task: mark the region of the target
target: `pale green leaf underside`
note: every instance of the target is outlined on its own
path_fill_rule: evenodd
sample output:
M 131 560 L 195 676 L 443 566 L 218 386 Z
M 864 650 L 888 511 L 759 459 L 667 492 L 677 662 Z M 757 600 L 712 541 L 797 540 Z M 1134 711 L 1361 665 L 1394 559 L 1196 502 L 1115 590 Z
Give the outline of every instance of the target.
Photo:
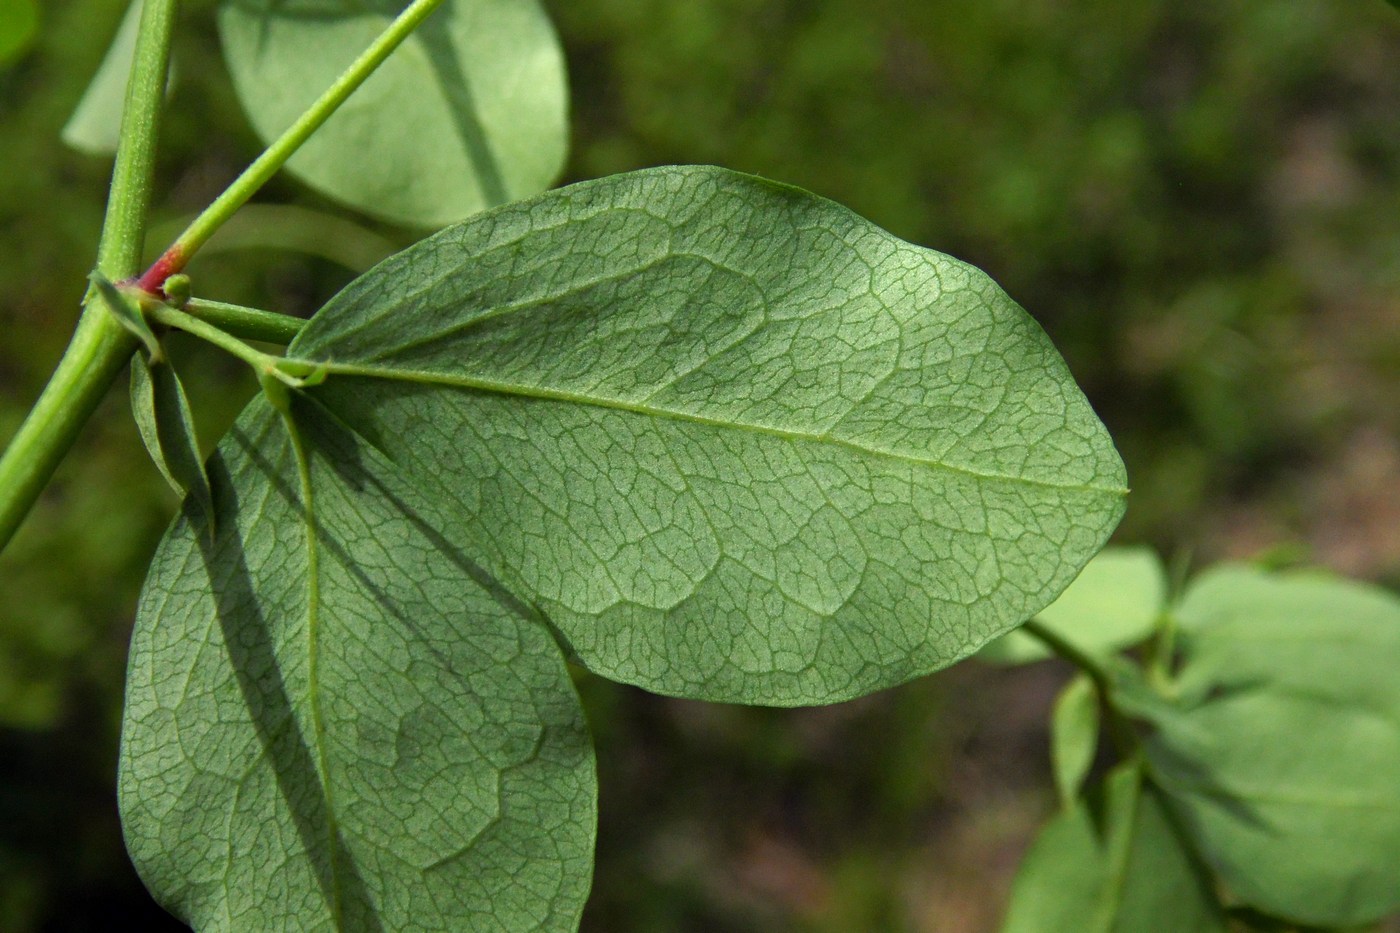
M 62 131 L 61 136 L 65 144 L 90 155 L 109 155 L 115 152 L 120 138 L 120 127 L 128 80 L 132 65 L 143 4 L 143 0 L 132 0 L 121 22 L 117 32 L 96 73 Z
M 1081 674 L 1070 681 L 1056 699 L 1051 718 L 1051 758 L 1055 784 L 1063 806 L 1067 808 L 1072 806 L 1091 767 L 1097 750 L 1100 720 L 1098 695 L 1090 678 Z
M 1142 785 L 1133 765 L 1123 765 L 1106 778 L 1099 800 L 1081 801 L 1052 819 L 1039 833 L 1018 871 L 1001 933 L 1045 933 L 1050 930 L 1080 933 L 1209 933 L 1226 930 L 1224 919 L 1203 870 L 1189 853 L 1169 817 L 1159 793 L 1149 785 Z
M 719 169 L 659 169 L 577 186 L 480 216 L 388 260 L 354 283 L 311 320 L 290 353 L 326 363 L 328 381 L 293 397 L 293 414 L 310 466 L 303 480 L 271 408 L 259 401 L 243 415 L 211 465 L 220 535 L 206 554 L 188 524 L 175 526 L 152 566 L 133 644 L 121 796 L 130 847 L 144 877 L 164 902 L 206 926 L 259 928 L 290 912 L 384 928 L 565 929 L 576 917 L 586 887 L 593 780 L 576 705 L 553 632 L 596 671 L 658 691 L 721 700 L 783 704 L 830 702 L 891 685 L 956 660 L 1049 602 L 1110 533 L 1122 510 L 1122 463 L 1041 330 L 983 275 L 956 261 L 900 242 L 837 206 L 808 194 Z M 297 489 L 311 490 L 319 532 L 308 547 Z
M 289 353 L 330 364 L 331 378 L 313 394 L 371 445 L 386 450 L 427 500 L 451 516 L 443 530 L 506 587 L 552 619 L 584 663 L 603 675 L 664 693 L 727 701 L 786 705 L 836 701 L 892 685 L 958 660 L 1047 604 L 1101 545 L 1122 512 L 1125 475 L 1113 445 L 1040 328 L 982 273 L 954 259 L 904 243 L 836 205 L 803 192 L 717 168 L 652 169 L 572 187 L 473 219 L 397 255 L 348 287 L 311 321 Z
M 1082 650 L 1092 655 L 1106 655 L 1142 641 L 1151 634 L 1166 600 L 1166 579 L 1160 560 L 1152 549 L 1145 547 L 1116 547 L 1107 549 L 1095 556 L 1058 599 L 1038 614 L 1039 621 Z M 988 644 L 978 655 L 979 659 L 993 663 L 1018 664 L 1047 658 L 1051 652 L 1039 639 L 1020 631 L 1014 631 Z
M 290 160 L 288 169 L 319 191 L 368 214 L 406 224 L 437 228 L 489 207 L 545 190 L 561 171 L 567 147 L 567 89 L 562 53 L 548 17 L 535 0 L 446 0 Z M 223 46 L 237 92 L 256 131 L 269 142 L 291 124 L 388 25 L 407 4 L 404 0 L 223 0 L 218 20 Z
M 1245 901 L 1269 913 L 1324 926 L 1367 923 L 1400 906 L 1400 695 L 1400 600 L 1376 588 L 1317 575 L 1277 575 L 1242 566 L 1223 566 L 1204 575 L 1190 587 L 1177 613 L 1186 658 L 1179 680 L 1184 711 L 1162 715 L 1148 747 L 1166 788 L 1224 881 Z
M 210 486 L 204 467 L 191 411 L 179 377 L 168 360 L 147 361 L 144 355 L 137 353 L 131 361 L 131 405 L 138 430 L 152 460 L 174 490 L 200 512 L 211 530 L 217 527 Z
M 1247 565 L 1223 563 L 1193 579 L 1175 613 L 1181 641 L 1189 660 L 1178 678 L 1179 691 L 1188 699 L 1199 699 L 1213 687 L 1257 684 L 1261 679 L 1335 699 L 1400 714 L 1400 680 L 1393 675 L 1400 666 L 1400 598 L 1380 588 L 1315 571 L 1273 573 Z
M 564 931 L 575 929 L 591 873 L 595 781 L 590 743 L 567 671 L 547 629 L 432 530 L 440 516 L 401 509 L 402 483 L 389 466 L 359 447 L 310 402 L 295 406 L 319 518 L 315 549 L 308 546 L 293 452 L 278 418 L 256 401 L 210 462 L 219 522 L 216 540 L 182 519 L 169 532 L 153 563 L 132 640 L 119 791 L 126 839 L 134 862 L 156 899 L 200 930 L 316 930 Z M 315 586 L 307 584 L 314 553 Z

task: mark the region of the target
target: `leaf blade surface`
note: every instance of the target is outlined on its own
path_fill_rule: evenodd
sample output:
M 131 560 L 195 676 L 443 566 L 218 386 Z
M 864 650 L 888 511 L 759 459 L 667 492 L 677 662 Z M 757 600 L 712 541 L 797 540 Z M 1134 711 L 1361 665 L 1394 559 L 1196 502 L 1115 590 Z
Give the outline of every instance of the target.
M 153 564 L 133 639 L 119 788 L 128 847 L 143 878 L 161 903 L 200 930 L 281 928 L 291 916 L 302 929 L 574 930 L 590 878 L 594 804 L 593 758 L 572 684 L 546 628 L 458 564 L 460 555 L 395 509 L 390 470 L 372 480 L 359 464 L 365 455 L 325 413 L 298 399 L 293 404 L 316 504 L 315 537 L 308 541 L 292 446 L 266 403 L 253 403 L 210 464 L 220 522 L 215 539 L 183 519 L 172 528 Z
M 1124 477 L 1116 451 L 1041 330 L 983 274 L 953 259 L 904 243 L 830 202 L 788 187 L 718 169 L 681 166 L 616 176 L 506 207 L 431 238 L 358 279 L 312 320 L 289 353 L 328 364 L 332 377 L 315 395 L 364 435 L 401 452 L 436 497 L 458 501 L 471 552 L 512 590 L 550 616 L 585 663 L 601 674 L 666 694 L 782 705 L 837 701 L 897 683 L 955 661 L 1048 602 L 1098 547 L 1121 515 Z
M 1051 716 L 1051 762 L 1055 783 L 1063 808 L 1072 807 L 1092 766 L 1097 749 L 1100 720 L 1099 699 L 1092 682 L 1087 676 L 1081 674 L 1072 679 L 1062 690 L 1056 699 Z
M 1317 926 L 1346 926 L 1370 922 L 1400 906 L 1400 803 L 1394 777 L 1400 770 L 1400 693 L 1394 673 L 1400 660 L 1400 601 L 1377 588 L 1315 574 L 1272 574 L 1239 565 L 1221 565 L 1202 576 L 1188 589 L 1177 612 L 1185 660 L 1179 677 L 1180 707 L 1152 717 L 1157 728 L 1145 746 L 1164 787 L 1207 858 L 1238 896 L 1263 911 Z
M 439 227 L 489 207 L 545 190 L 561 172 L 567 146 L 567 89 L 561 49 L 547 16 L 535 0 L 446 0 L 288 162 L 288 169 L 320 192 L 373 216 L 412 226 Z M 236 90 L 257 133 L 269 143 L 291 124 L 390 23 L 407 4 L 401 0 L 224 0 L 219 11 L 220 35 Z
M 1166 600 L 1166 575 L 1155 552 L 1146 547 L 1110 547 L 1098 553 L 1057 600 L 1038 614 L 1039 621 L 1090 655 L 1103 656 L 1133 645 L 1149 636 Z M 991 643 L 978 654 L 979 659 L 993 663 L 1016 664 L 1040 660 L 1052 654 L 1039 639 L 1020 631 L 1013 631 Z
M 1135 766 L 1127 763 L 1112 771 L 1091 801 L 1080 799 L 1044 825 L 1018 870 L 1001 933 L 1033 933 L 1046 930 L 1083 931 L 1087 933 L 1203 933 L 1226 930 L 1226 924 L 1207 875 L 1172 824 L 1160 792 L 1140 777 Z
M 983 275 L 956 261 L 904 243 L 811 194 L 717 169 L 660 169 L 583 185 L 482 215 L 377 266 L 319 312 L 288 351 L 328 379 L 284 397 L 299 444 L 290 444 L 263 400 L 248 409 L 211 463 L 219 535 L 205 546 L 188 523 L 176 524 L 153 565 L 133 642 L 121 799 L 131 851 L 150 887 L 179 913 L 212 928 L 306 911 L 309 925 L 566 930 L 583 902 L 593 822 L 591 763 L 560 647 L 601 672 L 663 693 L 781 705 L 828 702 L 898 683 L 959 658 L 1050 600 L 1111 531 L 1122 511 L 1122 463 L 1040 329 Z M 427 876 L 447 864 L 462 866 L 437 888 Z M 275 852 L 295 853 L 278 872 L 261 869 Z M 502 850 L 478 848 L 499 827 Z M 415 767 L 388 767 L 408 750 Z

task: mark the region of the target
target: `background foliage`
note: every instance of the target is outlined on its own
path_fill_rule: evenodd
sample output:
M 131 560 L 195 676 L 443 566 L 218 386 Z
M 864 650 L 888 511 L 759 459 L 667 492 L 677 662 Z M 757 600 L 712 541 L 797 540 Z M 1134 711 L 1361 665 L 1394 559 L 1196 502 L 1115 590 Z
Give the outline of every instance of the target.
M 1231 0 L 1197 5 L 1000 0 L 974 5 L 933 0 L 558 0 L 547 4 L 563 35 L 573 88 L 572 180 L 669 162 L 716 162 L 801 185 L 838 200 L 904 238 L 947 251 L 985 269 L 1045 325 L 1119 443 L 1135 488 L 1120 538 L 1203 560 L 1226 556 L 1305 557 L 1343 572 L 1400 586 L 1400 88 L 1400 16 L 1378 0 Z M 599 744 L 602 796 L 599 875 L 585 930 L 991 930 L 1031 828 L 1054 805 L 1042 724 L 1065 670 L 1052 663 L 1005 671 L 966 666 L 842 707 L 795 711 L 752 710 L 659 699 L 589 678 L 581 686 Z M 175 505 L 148 462 L 116 392 L 0 566 L 0 930 L 83 929 L 114 913 L 162 922 L 126 864 L 114 808 L 115 723 L 133 602 L 154 542 Z M 3 10 L 40 10 L 38 30 L 0 41 L 0 334 L 0 438 L 17 424 L 68 338 L 95 247 L 109 164 L 62 147 L 58 136 L 121 17 L 125 0 L 51 0 L 43 5 L 0 1 Z M 373 228 L 285 179 L 253 210 L 189 271 L 208 296 L 306 314 L 378 255 L 416 239 L 416 231 Z M 258 150 L 219 59 L 208 2 L 189 2 L 177 37 L 177 74 L 161 159 L 154 251 Z M 254 389 L 232 363 L 181 342 L 203 437 L 215 438 Z M 310 256 L 273 247 L 316 246 Z

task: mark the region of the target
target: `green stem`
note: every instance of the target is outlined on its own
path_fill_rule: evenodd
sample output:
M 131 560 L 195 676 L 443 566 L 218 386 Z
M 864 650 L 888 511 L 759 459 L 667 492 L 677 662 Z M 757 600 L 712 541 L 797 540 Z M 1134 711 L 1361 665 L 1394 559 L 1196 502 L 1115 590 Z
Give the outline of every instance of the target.
M 1109 805 L 1114 809 L 1108 820 L 1112 834 L 1107 841 L 1107 883 L 1095 917 L 1096 921 L 1089 929 L 1110 930 L 1115 927 L 1127 882 L 1129 865 L 1137 828 L 1137 816 L 1141 803 L 1144 776 L 1142 763 L 1139 759 L 1133 766 L 1132 783 L 1127 798 L 1110 799 Z
M 94 302 L 83 313 L 75 333 L 50 381 L 0 458 L 0 551 L 5 547 L 45 487 L 63 456 L 73 445 L 83 424 L 87 421 L 137 346 L 136 338 L 123 329 L 107 311 Z
M 1160 693 L 1166 695 L 1172 693 L 1173 668 L 1176 646 L 1176 622 L 1174 609 L 1168 609 L 1160 613 L 1155 624 L 1155 636 L 1150 646 L 1146 663 L 1146 672 L 1149 683 Z
M 50 381 L 0 458 L 0 551 L 9 542 L 76 438 L 138 343 L 90 293 L 71 341 Z M 111 280 L 132 276 L 139 267 L 149 206 L 159 120 L 164 100 L 176 0 L 146 0 L 129 81 L 107 210 L 98 251 L 98 271 Z
M 220 226 L 224 223 L 271 178 L 302 145 L 379 66 L 443 0 L 414 0 L 375 41 L 297 121 L 274 142 L 204 211 L 196 218 L 140 279 L 140 287 L 153 294 L 160 290 L 166 278 L 182 270 L 194 254 Z
M 166 89 L 176 0 L 146 0 L 143 7 L 132 69 L 129 79 L 108 204 L 98 251 L 97 271 L 114 281 L 136 274 L 141 261 L 152 187 L 160 119 Z
M 273 312 L 205 299 L 192 299 L 183 306 L 183 310 L 192 317 L 210 324 L 238 338 L 285 345 L 292 342 L 306 323 L 304 319 Z
M 1111 678 L 1105 666 L 1097 659 L 1088 654 L 1035 618 L 1023 623 L 1022 630 L 1046 645 L 1058 656 L 1068 661 L 1084 672 L 1091 680 L 1099 692 L 1103 693 L 1111 689 Z
M 149 308 L 147 312 L 152 320 L 170 327 L 182 330 L 207 341 L 246 363 L 260 374 L 271 374 L 278 371 L 277 364 L 281 357 L 259 351 L 221 328 L 192 315 L 165 305 L 157 305 Z
M 1135 753 L 1139 744 L 1136 733 L 1118 708 L 1115 698 L 1112 675 L 1102 662 L 1082 650 L 1036 619 L 1023 623 L 1022 630 L 1041 641 L 1057 655 L 1081 670 L 1092 682 L 1106 717 L 1110 734 L 1116 747 L 1125 758 Z

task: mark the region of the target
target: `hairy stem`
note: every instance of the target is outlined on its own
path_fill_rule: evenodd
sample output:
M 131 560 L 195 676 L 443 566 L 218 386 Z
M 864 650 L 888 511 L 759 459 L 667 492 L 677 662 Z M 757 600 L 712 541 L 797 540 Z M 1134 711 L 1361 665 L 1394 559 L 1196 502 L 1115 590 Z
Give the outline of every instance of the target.
M 46 388 L 0 458 L 0 551 L 8 543 L 64 456 L 137 345 L 136 340 L 89 294 L 73 338 Z M 107 210 L 98 251 L 98 271 L 111 280 L 132 276 L 139 267 L 149 206 L 156 145 L 166 84 L 176 0 L 145 0 L 128 88 Z
M 177 0 L 146 0 L 143 7 L 134 59 L 128 85 L 107 208 L 98 251 L 97 271 L 113 281 L 135 274 L 141 261 L 150 202 L 160 121 L 168 75 L 171 41 Z
M 413 31 L 421 21 L 441 5 L 442 0 L 414 0 L 375 41 L 298 120 L 237 178 L 221 196 L 197 217 L 141 278 L 139 284 L 148 292 L 157 294 L 169 276 L 181 271 L 193 255 L 221 226 L 269 180 L 304 143 Z

